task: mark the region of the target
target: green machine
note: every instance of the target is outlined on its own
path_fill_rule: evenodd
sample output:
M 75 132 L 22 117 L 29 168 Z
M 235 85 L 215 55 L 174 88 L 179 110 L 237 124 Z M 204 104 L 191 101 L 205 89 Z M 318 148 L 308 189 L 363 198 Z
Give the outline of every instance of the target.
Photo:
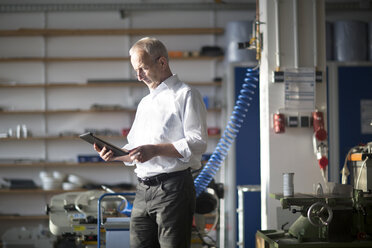
M 297 193 L 292 196 L 284 197 L 283 194 L 270 194 L 271 197 L 279 200 L 283 209 L 287 209 L 293 213 L 300 213 L 299 218 L 290 226 L 288 230 L 259 230 L 256 234 L 256 248 L 290 248 L 299 247 L 303 248 L 310 247 L 372 247 L 372 190 L 369 186 L 368 182 L 372 182 L 369 172 L 372 168 L 371 150 L 353 151 L 364 154 L 361 160 L 350 160 L 352 171 L 351 185 L 330 183 L 326 184 L 328 193 L 324 194 L 320 184 L 316 194 L 301 194 Z M 356 184 L 354 178 L 358 178 L 359 184 Z

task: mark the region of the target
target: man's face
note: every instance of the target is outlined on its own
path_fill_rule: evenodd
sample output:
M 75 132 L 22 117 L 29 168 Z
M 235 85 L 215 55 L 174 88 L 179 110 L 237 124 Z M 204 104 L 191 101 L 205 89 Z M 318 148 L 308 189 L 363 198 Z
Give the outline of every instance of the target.
M 131 59 L 131 63 L 134 69 L 137 76 L 137 80 L 145 82 L 148 85 L 158 85 L 161 81 L 160 82 L 161 70 L 158 64 L 158 58 L 154 61 L 146 52 L 137 50 L 137 51 L 133 53 L 130 59 Z

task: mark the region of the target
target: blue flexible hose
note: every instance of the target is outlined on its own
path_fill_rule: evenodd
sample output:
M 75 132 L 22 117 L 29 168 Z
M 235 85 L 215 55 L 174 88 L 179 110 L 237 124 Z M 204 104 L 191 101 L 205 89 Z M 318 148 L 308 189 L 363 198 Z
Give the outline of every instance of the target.
M 255 89 L 257 88 L 259 73 L 258 69 L 248 68 L 246 72 L 246 76 L 235 105 L 229 121 L 214 151 L 205 166 L 199 174 L 194 181 L 196 192 L 197 197 L 204 191 L 211 181 L 219 169 L 228 153 L 229 148 L 234 141 L 244 121 L 249 106 L 252 99 L 251 95 L 255 94 Z

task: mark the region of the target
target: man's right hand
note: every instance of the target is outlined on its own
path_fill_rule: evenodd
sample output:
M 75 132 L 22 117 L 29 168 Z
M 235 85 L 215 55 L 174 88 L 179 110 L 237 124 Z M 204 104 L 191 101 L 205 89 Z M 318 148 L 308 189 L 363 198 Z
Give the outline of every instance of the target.
M 114 156 L 114 152 L 110 150 L 106 148 L 108 147 L 103 147 L 101 150 L 95 143 L 94 146 L 94 150 L 96 150 L 99 154 L 102 159 L 107 162 L 114 161 L 131 162 L 133 162 L 133 158 L 132 160 L 129 155 L 121 156 Z M 122 150 L 126 151 L 125 149 Z
M 95 151 L 96 150 L 99 154 L 102 159 L 107 162 L 115 160 L 114 159 L 113 153 L 110 149 L 109 151 L 106 147 L 103 147 L 101 150 L 96 144 L 93 145 Z

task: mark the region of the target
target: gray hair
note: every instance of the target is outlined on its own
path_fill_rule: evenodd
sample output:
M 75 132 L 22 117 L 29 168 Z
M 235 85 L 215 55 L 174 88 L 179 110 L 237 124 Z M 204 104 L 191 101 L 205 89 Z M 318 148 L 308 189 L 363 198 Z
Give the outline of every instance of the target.
M 133 45 L 129 51 L 129 55 L 132 56 L 135 51 L 138 50 L 144 51 L 154 60 L 158 59 L 160 57 L 164 57 L 168 60 L 168 53 L 166 48 L 164 44 L 159 40 L 155 38 L 150 37 L 146 37 L 139 40 Z

